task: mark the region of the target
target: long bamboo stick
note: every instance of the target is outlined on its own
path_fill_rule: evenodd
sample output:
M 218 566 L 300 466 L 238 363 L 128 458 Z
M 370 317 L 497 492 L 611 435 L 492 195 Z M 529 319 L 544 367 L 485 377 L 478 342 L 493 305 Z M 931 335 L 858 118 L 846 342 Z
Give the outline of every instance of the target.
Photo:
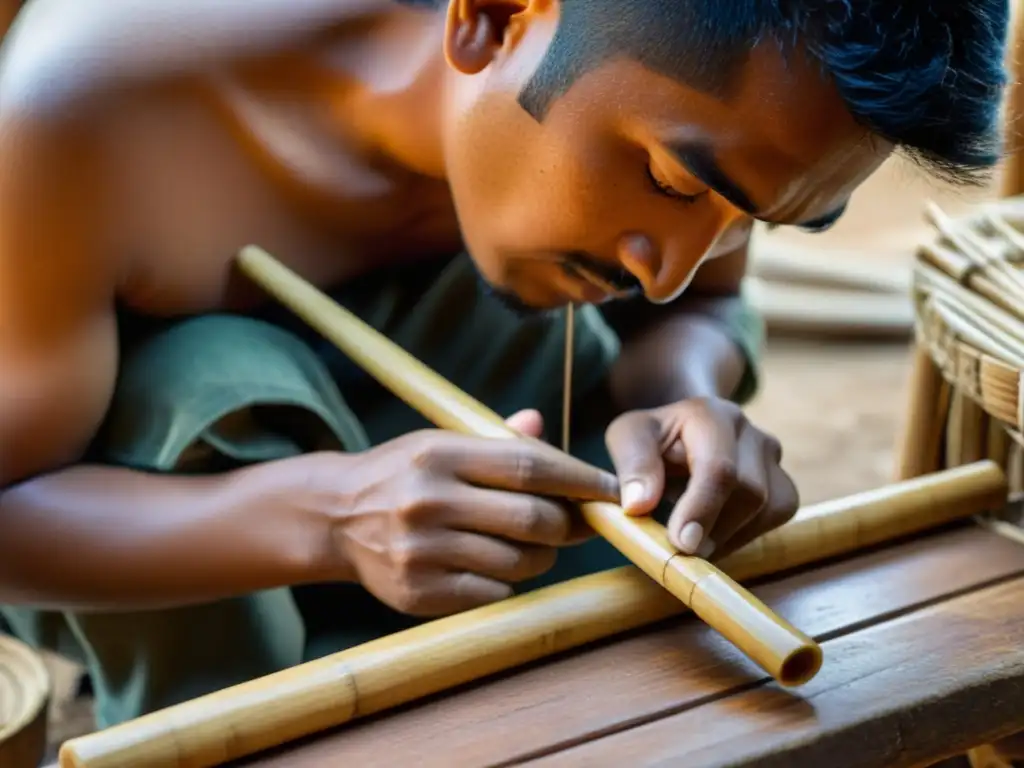
M 656 581 L 737 646 L 784 686 L 801 685 L 815 676 L 823 663 L 820 645 L 787 622 L 715 566 L 702 559 L 680 554 L 669 541 L 664 526 L 651 517 L 631 517 L 615 504 L 590 502 L 577 505 L 588 525 Z M 500 416 L 453 385 L 261 249 L 249 246 L 238 255 L 241 271 L 324 336 L 392 392 L 439 427 L 484 437 L 510 439 L 518 436 Z
M 660 621 L 685 611 L 683 605 L 635 567 L 626 566 L 539 589 L 501 602 L 434 621 L 293 668 L 219 691 L 65 743 L 60 752 L 60 768 L 211 768 L 589 643 Z M 1003 507 L 1007 497 L 1007 480 L 996 463 L 985 460 L 802 509 L 790 522 L 724 559 L 720 566 L 737 579 L 753 579 L 817 562 Z

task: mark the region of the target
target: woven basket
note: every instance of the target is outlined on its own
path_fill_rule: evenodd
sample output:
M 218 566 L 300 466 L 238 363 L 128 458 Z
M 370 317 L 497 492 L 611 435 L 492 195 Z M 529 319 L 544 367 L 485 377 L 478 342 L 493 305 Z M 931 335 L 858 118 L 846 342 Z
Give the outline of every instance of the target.
M 51 688 L 50 676 L 40 657 L 28 647 L 17 640 L 0 635 L 0 768 L 37 768 L 45 755 L 47 730 L 47 713 Z
M 1013 492 L 1024 490 L 1024 406 L 1021 379 L 1024 363 L 1024 197 L 1010 197 L 980 207 L 964 218 L 953 219 L 931 204 L 926 213 L 935 230 L 934 238 L 919 248 L 913 276 L 916 352 L 911 385 L 911 396 L 899 474 L 904 478 L 985 458 L 995 460 L 1007 470 Z

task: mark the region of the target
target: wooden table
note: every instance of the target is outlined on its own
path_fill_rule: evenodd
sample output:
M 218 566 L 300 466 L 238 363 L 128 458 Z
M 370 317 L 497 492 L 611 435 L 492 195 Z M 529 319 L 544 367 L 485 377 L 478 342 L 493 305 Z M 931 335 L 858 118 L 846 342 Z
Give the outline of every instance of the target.
M 825 666 L 810 684 L 793 692 L 781 689 L 704 624 L 690 616 L 555 659 L 244 761 L 249 768 L 321 768 L 325 766 L 495 766 L 526 763 L 534 768 L 585 766 L 668 766 L 686 768 L 732 766 L 833 768 L 922 766 L 1024 728 L 1024 546 L 968 523 L 905 542 L 773 580 L 753 590 L 768 604 L 824 644 Z

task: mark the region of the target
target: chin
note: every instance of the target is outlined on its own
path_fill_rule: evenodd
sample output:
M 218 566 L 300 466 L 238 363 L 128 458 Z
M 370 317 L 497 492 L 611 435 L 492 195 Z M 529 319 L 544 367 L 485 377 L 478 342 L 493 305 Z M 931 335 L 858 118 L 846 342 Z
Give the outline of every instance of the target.
M 509 288 L 492 284 L 478 273 L 478 282 L 484 294 L 496 300 L 507 309 L 516 315 L 523 318 L 532 318 L 543 317 L 556 314 L 562 308 L 563 304 L 554 304 L 547 306 L 539 306 L 528 302 L 515 292 Z

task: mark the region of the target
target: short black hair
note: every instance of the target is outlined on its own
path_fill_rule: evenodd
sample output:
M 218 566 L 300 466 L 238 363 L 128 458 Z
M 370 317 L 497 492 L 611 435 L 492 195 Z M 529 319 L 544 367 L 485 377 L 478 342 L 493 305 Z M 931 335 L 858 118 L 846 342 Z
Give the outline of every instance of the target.
M 1008 79 L 1004 64 L 1010 12 L 1008 0 L 617 0 L 562 0 L 558 28 L 544 60 L 518 98 L 522 107 L 542 121 L 551 104 L 582 75 L 612 57 L 622 56 L 708 93 L 724 96 L 753 48 L 763 42 L 774 42 L 786 54 L 801 45 L 836 87 L 852 116 L 868 131 L 896 145 L 897 150 L 943 180 L 957 185 L 976 185 L 985 181 L 1002 156 L 1001 104 Z

